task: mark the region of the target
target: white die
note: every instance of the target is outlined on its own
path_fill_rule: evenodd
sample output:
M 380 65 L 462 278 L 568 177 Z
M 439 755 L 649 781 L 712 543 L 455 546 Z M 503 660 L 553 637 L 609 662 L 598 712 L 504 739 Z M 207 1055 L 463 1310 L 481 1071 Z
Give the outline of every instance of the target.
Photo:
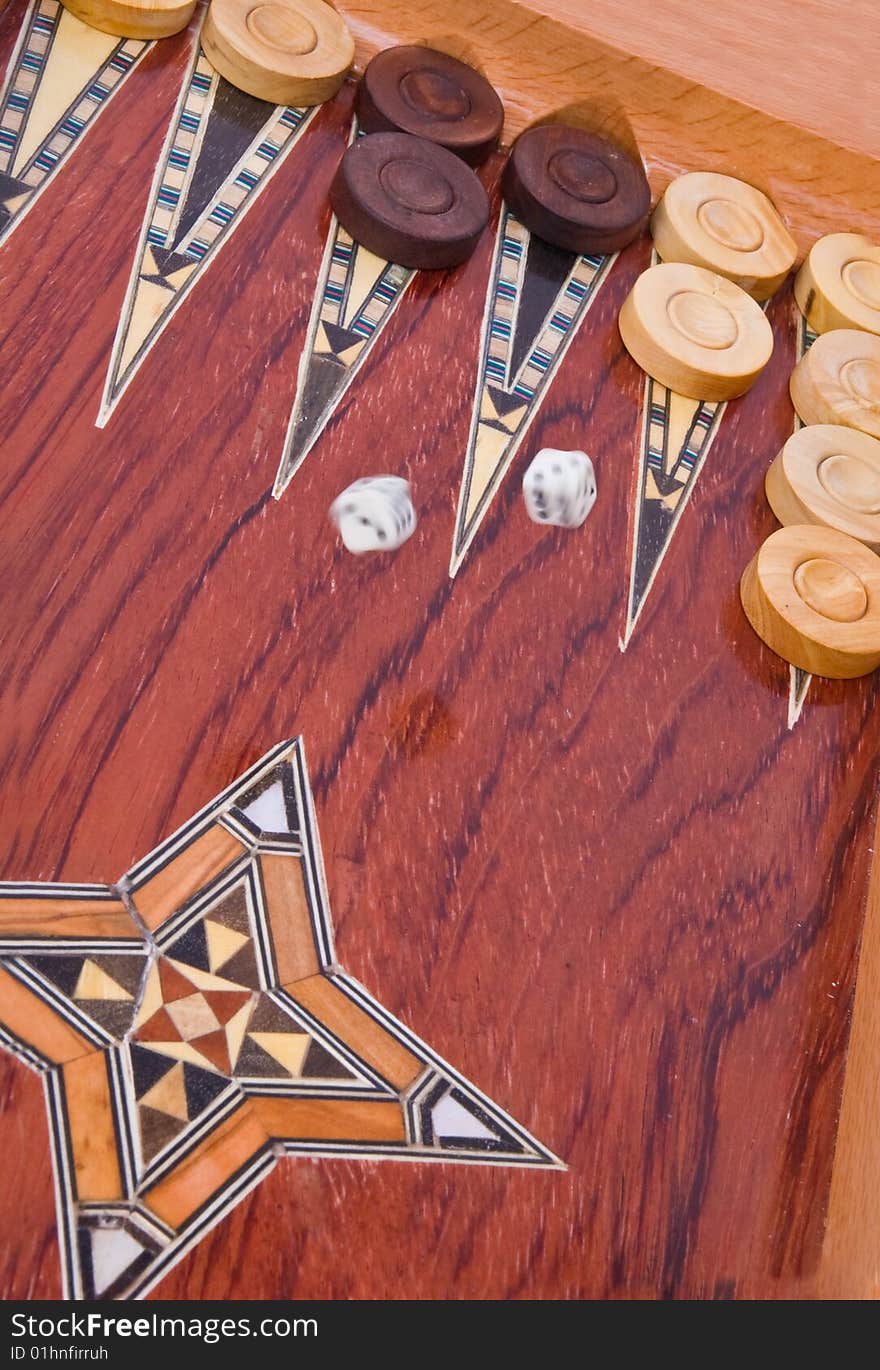
M 330 514 L 337 526 L 345 546 L 352 554 L 381 550 L 393 550 L 399 547 L 410 537 L 416 526 L 416 515 L 410 496 L 410 488 L 407 480 L 394 476 L 375 476 L 358 479 L 338 496 L 331 507 Z
M 528 515 L 534 522 L 576 529 L 583 524 L 596 501 L 596 480 L 593 466 L 589 457 L 582 451 L 567 451 L 546 448 L 539 451 L 530 464 L 523 479 L 523 492 Z

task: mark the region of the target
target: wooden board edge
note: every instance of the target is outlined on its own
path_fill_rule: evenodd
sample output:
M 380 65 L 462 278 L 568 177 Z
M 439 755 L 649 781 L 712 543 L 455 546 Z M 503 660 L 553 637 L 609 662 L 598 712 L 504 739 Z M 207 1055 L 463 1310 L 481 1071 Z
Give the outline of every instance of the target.
M 880 817 L 878 813 L 873 849 L 873 858 L 860 948 L 846 1068 L 833 1166 L 826 1227 L 817 1282 L 817 1295 L 827 1299 L 880 1299 L 880 1161 Z
M 880 160 L 843 148 L 807 130 L 774 117 L 534 11 L 515 0 L 485 0 L 478 10 L 467 0 L 446 0 L 441 7 L 423 0 L 340 0 L 338 6 L 355 35 L 358 70 L 376 51 L 399 42 L 427 42 L 453 52 L 481 68 L 498 90 L 506 106 L 505 141 L 510 142 L 526 126 L 557 112 L 572 111 L 607 131 L 630 130 L 642 152 L 655 196 L 683 170 L 715 170 L 734 175 L 760 186 L 780 208 L 803 256 L 813 241 L 827 232 L 845 230 L 875 233 L 880 213 Z

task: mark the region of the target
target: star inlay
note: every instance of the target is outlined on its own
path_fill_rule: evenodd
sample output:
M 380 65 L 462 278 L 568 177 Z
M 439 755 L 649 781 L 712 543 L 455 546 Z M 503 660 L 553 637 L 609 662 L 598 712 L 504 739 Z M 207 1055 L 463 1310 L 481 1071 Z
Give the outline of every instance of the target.
M 141 1296 L 287 1153 L 561 1167 L 552 1154 L 392 1017 L 336 964 L 319 847 L 301 740 L 280 744 L 114 885 L 0 884 L 0 1041 L 46 1076 L 66 1294 L 72 1297 Z

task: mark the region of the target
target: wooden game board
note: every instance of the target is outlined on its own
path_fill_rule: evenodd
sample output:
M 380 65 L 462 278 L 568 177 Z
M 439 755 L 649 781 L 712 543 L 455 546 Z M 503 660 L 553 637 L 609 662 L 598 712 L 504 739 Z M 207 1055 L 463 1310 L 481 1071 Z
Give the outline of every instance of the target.
M 812 1295 L 836 1274 L 849 1294 L 871 1291 L 870 1257 L 828 1269 L 822 1250 L 873 834 L 879 719 L 875 679 L 827 682 L 791 671 L 752 634 L 738 604 L 739 574 L 773 524 L 762 476 L 794 424 L 786 378 L 809 339 L 786 286 L 769 305 L 775 356 L 753 391 L 726 406 L 687 402 L 646 381 L 620 345 L 616 312 L 652 250 L 646 236 L 615 258 L 574 258 L 540 246 L 498 203 L 499 154 L 481 172 L 496 208 L 476 255 L 455 273 L 410 272 L 370 257 L 330 221 L 327 186 L 352 132 L 352 85 L 316 112 L 264 106 L 217 80 L 198 48 L 198 26 L 158 44 L 118 41 L 83 29 L 53 0 L 11 0 L 0 16 L 0 280 L 2 487 L 0 1021 L 2 1280 L 6 1297 L 155 1293 L 170 1297 L 540 1297 Z M 568 108 L 641 145 L 655 195 L 683 169 L 725 170 L 762 186 L 784 214 L 801 250 L 835 227 L 878 233 L 880 165 L 508 3 L 391 6 L 362 0 L 342 8 L 364 58 L 392 42 L 429 40 L 481 65 L 506 102 L 506 141 L 535 118 Z M 326 510 L 345 484 L 378 468 L 411 480 L 418 532 L 394 557 L 353 558 L 340 549 Z M 600 499 L 580 533 L 540 530 L 526 520 L 518 487 L 529 456 L 541 446 L 583 447 L 595 460 Z

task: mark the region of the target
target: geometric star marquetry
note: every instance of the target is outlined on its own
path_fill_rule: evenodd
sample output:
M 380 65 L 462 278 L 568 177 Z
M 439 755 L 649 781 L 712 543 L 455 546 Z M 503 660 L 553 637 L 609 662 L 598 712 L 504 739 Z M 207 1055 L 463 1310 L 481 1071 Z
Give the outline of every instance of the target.
M 552 1154 L 389 1014 L 336 964 L 319 846 L 301 740 L 281 744 L 113 885 L 0 884 L 0 1041 L 45 1076 L 57 1189 L 65 1291 L 72 1297 L 135 1297 L 144 1293 L 287 1153 L 560 1167 Z

